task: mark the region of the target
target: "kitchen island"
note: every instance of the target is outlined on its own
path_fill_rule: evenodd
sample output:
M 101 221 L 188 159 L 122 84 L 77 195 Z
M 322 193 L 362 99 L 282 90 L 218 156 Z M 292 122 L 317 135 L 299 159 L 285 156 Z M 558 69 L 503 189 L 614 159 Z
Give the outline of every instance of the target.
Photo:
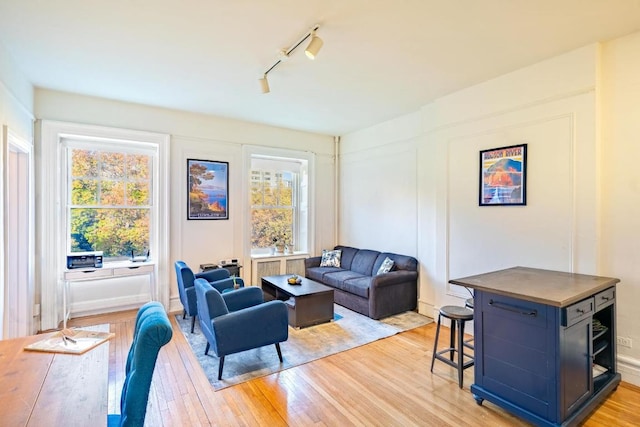
M 475 373 L 471 391 L 478 405 L 487 400 L 532 423 L 543 426 L 577 425 L 618 386 L 621 377 L 616 368 L 616 340 L 615 287 L 620 279 L 521 267 L 514 268 L 451 280 L 450 283 L 474 289 L 474 317 Z

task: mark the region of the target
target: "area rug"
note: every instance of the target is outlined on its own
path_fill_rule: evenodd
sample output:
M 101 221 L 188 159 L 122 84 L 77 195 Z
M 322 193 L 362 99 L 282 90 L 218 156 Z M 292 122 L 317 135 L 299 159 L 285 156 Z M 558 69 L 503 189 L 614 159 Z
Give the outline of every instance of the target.
M 354 312 L 338 305 L 334 305 L 334 321 L 301 329 L 289 328 L 289 339 L 281 344 L 283 363 L 279 361 L 275 347 L 272 345 L 227 356 L 225 362 L 222 381 L 217 379 L 219 358 L 210 353 L 205 356 L 206 339 L 196 323 L 194 334 L 190 333 L 191 318 L 183 320 L 181 315 L 176 315 L 176 319 L 181 329 L 206 375 L 216 391 L 237 384 L 296 366 L 369 343 L 430 323 L 432 319 L 414 312 L 406 312 L 377 321 Z

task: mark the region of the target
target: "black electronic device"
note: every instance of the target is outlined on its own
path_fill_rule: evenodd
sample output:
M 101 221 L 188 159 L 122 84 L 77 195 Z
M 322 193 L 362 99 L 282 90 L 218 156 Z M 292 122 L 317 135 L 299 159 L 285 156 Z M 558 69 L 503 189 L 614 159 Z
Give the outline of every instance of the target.
M 94 268 L 103 268 L 103 251 L 97 251 L 95 252 L 79 252 L 67 255 L 67 269 Z

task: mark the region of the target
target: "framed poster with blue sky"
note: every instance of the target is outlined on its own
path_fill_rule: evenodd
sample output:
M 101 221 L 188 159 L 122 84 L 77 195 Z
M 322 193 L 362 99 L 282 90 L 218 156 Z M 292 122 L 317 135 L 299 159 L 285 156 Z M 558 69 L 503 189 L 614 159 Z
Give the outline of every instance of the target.
M 526 205 L 526 164 L 527 144 L 521 144 L 510 146 L 490 149 L 480 151 L 479 206 L 485 206 Z
M 188 220 L 217 219 L 229 219 L 228 201 L 229 187 L 228 179 L 229 175 L 229 166 L 228 162 L 213 161 L 194 159 L 187 159 L 188 200 L 187 205 Z

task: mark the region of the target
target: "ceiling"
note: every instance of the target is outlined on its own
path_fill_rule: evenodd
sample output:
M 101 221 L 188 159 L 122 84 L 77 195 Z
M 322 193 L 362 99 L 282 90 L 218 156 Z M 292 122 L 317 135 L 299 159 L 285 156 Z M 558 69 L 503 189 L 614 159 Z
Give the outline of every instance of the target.
M 330 135 L 342 135 L 414 111 L 437 98 L 575 48 L 629 34 L 640 29 L 640 0 L 240 0 L 0 0 L 0 39 L 30 83 L 40 87 L 186 111 L 196 112 Z M 318 34 L 325 44 L 314 62 L 305 58 L 303 46 L 268 74 L 271 93 L 262 95 L 257 79 L 278 59 L 278 52 L 299 40 L 315 24 L 321 25 Z

